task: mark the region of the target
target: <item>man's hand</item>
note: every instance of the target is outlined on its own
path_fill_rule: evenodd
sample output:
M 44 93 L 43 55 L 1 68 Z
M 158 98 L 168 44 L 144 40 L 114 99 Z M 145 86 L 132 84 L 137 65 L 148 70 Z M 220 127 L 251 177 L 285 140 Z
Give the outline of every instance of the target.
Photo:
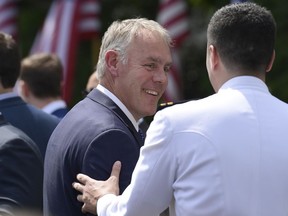
M 107 194 L 110 194 L 119 195 L 119 178 L 121 167 L 121 162 L 117 161 L 116 161 L 113 166 L 110 178 L 105 181 L 98 181 L 93 179 L 88 176 L 83 174 L 78 174 L 76 179 L 80 182 L 75 182 L 72 184 L 73 188 L 82 193 L 83 194 L 81 194 L 77 196 L 77 200 L 84 203 L 82 207 L 82 212 L 85 213 L 91 213 L 96 215 L 96 208 L 98 199 Z

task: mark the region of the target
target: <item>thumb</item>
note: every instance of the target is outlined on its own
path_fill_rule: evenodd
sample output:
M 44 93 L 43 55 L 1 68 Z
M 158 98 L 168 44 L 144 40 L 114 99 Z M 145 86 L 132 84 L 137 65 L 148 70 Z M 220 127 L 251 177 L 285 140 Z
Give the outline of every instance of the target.
M 121 163 L 120 161 L 116 161 L 113 165 L 111 173 L 111 176 L 109 177 L 113 177 L 112 176 L 116 178 L 118 182 L 119 180 L 119 179 L 121 168 Z

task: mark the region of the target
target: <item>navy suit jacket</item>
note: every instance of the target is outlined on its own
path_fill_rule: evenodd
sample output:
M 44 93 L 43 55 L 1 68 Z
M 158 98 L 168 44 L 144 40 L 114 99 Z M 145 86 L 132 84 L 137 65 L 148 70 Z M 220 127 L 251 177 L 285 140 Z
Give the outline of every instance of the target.
M 72 108 L 61 121 L 56 128 L 53 133 L 48 144 L 44 166 L 44 215 L 48 216 L 65 215 L 73 216 L 80 215 L 86 215 L 81 212 L 81 207 L 83 203 L 78 202 L 76 198 L 77 192 L 72 188 L 72 184 L 76 179 L 77 173 L 83 173 L 99 180 L 106 180 L 110 175 L 113 163 L 119 159 L 122 163 L 122 169 L 120 175 L 120 194 L 129 185 L 132 173 L 139 156 L 140 148 L 143 144 L 140 136 L 135 129 L 132 123 L 117 105 L 108 97 L 95 88 L 81 101 Z
M 0 101 L 0 111 L 3 115 L 6 120 L 14 126 L 20 129 L 28 135 L 37 145 L 44 159 L 44 157 L 48 141 L 53 131 L 59 122 L 61 120 L 56 117 L 48 114 L 23 101 L 18 95 L 17 97 L 13 97 L 1 100 Z
M 58 118 L 62 119 L 68 112 L 69 111 L 68 108 L 62 108 L 58 109 L 52 112 L 51 114 L 58 117 Z
M 2 115 L 0 113 L 0 215 L 5 215 L 19 208 L 23 210 L 36 210 L 41 212 L 42 208 L 42 202 L 43 170 L 43 160 L 40 151 L 36 145 L 28 136 L 18 129 L 5 121 L 4 120 Z

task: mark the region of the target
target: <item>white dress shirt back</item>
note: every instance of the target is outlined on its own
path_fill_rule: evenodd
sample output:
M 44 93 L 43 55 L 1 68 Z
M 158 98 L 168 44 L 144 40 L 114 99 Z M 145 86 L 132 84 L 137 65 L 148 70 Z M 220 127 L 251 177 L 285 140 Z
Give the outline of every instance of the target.
M 222 86 L 218 93 L 201 100 L 193 101 L 163 109 L 157 113 L 147 132 L 146 140 L 133 174 L 131 184 L 121 196 L 106 195 L 99 200 L 97 210 L 100 216 L 112 214 L 130 216 L 156 216 L 170 204 L 171 215 L 184 216 L 288 216 L 288 105 L 271 95 L 267 87 L 261 80 L 254 77 L 244 76 L 243 77 L 233 78 Z

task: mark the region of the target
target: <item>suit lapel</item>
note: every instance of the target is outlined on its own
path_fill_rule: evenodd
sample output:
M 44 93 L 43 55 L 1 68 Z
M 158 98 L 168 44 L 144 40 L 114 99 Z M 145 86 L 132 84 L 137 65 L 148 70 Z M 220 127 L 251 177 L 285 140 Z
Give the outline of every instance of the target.
M 140 147 L 143 146 L 144 143 L 141 137 L 136 130 L 134 126 L 127 116 L 125 114 L 117 105 L 114 101 L 113 101 L 107 96 L 101 92 L 97 89 L 94 89 L 86 96 L 97 103 L 99 103 L 106 107 L 110 110 L 123 122 L 133 135 L 137 141 L 137 142 Z

